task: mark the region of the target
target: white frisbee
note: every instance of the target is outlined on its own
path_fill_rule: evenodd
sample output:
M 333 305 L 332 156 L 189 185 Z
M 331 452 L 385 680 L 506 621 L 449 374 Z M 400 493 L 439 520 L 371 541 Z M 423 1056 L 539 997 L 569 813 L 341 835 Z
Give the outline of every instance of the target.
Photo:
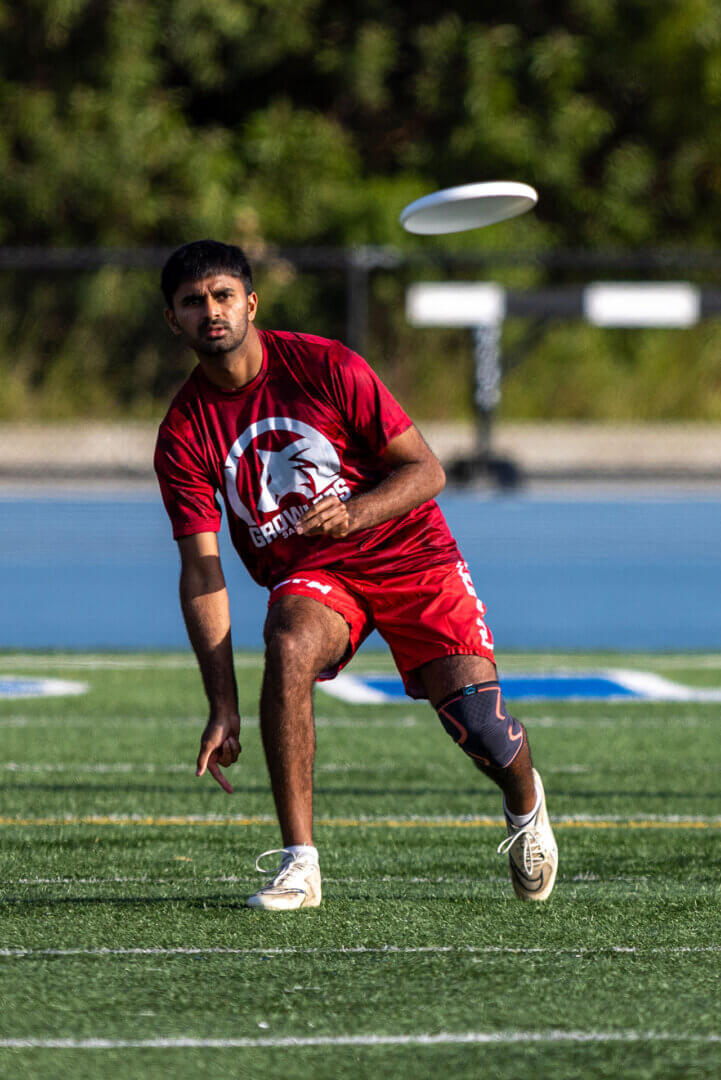
M 494 224 L 522 214 L 533 208 L 539 199 L 535 188 L 523 183 L 506 181 L 474 183 L 437 191 L 408 204 L 400 214 L 400 223 L 407 231 L 418 234 L 433 235 L 458 232 Z

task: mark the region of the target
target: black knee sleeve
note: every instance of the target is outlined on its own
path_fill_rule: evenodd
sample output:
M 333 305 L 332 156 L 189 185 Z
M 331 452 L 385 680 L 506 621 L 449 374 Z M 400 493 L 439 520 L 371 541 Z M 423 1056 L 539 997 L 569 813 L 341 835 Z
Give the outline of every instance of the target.
M 498 682 L 494 681 L 462 687 L 440 702 L 436 708 L 444 728 L 464 752 L 482 764 L 494 768 L 505 768 L 512 763 L 523 743 L 523 726 L 508 714 Z

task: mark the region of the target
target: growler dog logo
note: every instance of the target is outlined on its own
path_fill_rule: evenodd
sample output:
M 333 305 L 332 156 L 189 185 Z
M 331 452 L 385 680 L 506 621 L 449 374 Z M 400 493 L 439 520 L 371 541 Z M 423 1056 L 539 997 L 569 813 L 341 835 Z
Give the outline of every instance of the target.
M 350 498 L 350 490 L 340 474 L 340 460 L 334 447 L 324 435 L 309 425 L 289 417 L 271 417 L 253 423 L 240 435 L 231 448 L 225 462 L 225 487 L 229 503 L 236 515 L 248 525 L 251 537 L 256 547 L 263 547 L 281 538 L 286 538 L 294 533 L 295 524 L 310 504 L 322 496 L 333 494 L 344 500 Z

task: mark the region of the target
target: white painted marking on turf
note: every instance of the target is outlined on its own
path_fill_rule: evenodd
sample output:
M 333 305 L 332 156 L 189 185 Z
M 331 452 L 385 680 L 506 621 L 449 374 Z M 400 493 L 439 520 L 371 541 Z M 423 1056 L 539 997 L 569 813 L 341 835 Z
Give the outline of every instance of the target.
M 629 703 L 633 701 L 705 703 L 721 703 L 721 688 L 705 689 L 682 685 L 655 673 L 623 668 L 588 670 L 558 668 L 557 660 L 551 671 L 517 672 L 508 674 L 508 678 L 539 679 L 590 679 L 607 681 L 634 695 L 632 699 L 621 693 L 614 694 L 609 687 L 609 692 L 588 697 L 569 688 L 554 695 L 546 692 L 527 697 L 528 704 L 536 700 L 545 701 L 550 697 L 560 701 L 573 701 Z M 343 672 L 331 682 L 324 683 L 321 687 L 325 693 L 352 704 L 380 704 L 391 705 L 408 704 L 407 699 L 393 691 L 401 688 L 400 679 L 392 676 L 394 683 L 386 690 L 381 690 L 366 681 L 384 677 L 379 673 L 369 673 L 364 676 L 356 676 Z M 513 698 L 512 688 L 506 696 Z
M 422 718 L 411 715 L 391 719 L 385 718 L 349 717 L 345 718 L 323 717 L 315 717 L 315 727 L 336 728 L 353 728 L 361 731 L 371 727 L 385 728 L 390 727 L 399 727 L 403 728 L 414 727 L 424 722 Z M 429 715 L 430 720 L 433 717 Z
M 715 944 L 703 946 L 641 946 L 607 945 L 595 947 L 563 947 L 543 946 L 533 947 L 502 945 L 452 945 L 400 946 L 387 944 L 378 946 L 316 947 L 289 946 L 273 947 L 198 947 L 186 946 L 164 947 L 81 947 L 34 949 L 0 949 L 0 957 L 8 959 L 27 959 L 47 957 L 166 956 L 257 956 L 268 957 L 330 955 L 427 955 L 439 954 L 480 955 L 615 955 L 674 955 L 716 953 L 721 951 L 721 945 Z
M 194 657 L 181 655 L 147 656 L 126 656 L 94 654 L 79 654 L 49 655 L 29 653 L 13 653 L 0 657 L 0 668 L 24 666 L 44 669 L 93 669 L 102 670 L 197 669 L 197 662 Z M 262 667 L 262 656 L 234 654 L 234 666 L 239 667 Z
M 323 683 L 320 688 L 335 698 L 354 704 L 386 704 L 393 701 L 387 694 L 370 686 L 364 681 L 364 677 L 351 675 L 344 672 L 330 683 Z
M 504 654 L 503 667 L 510 675 L 527 671 L 539 673 L 551 667 L 560 666 L 576 672 L 608 662 L 613 662 L 609 654 L 596 654 L 592 653 L 571 655 L 561 653 L 525 652 Z M 644 670 L 649 667 L 658 667 L 683 670 L 706 669 L 712 670 L 721 669 L 721 652 L 713 653 L 697 653 L 691 652 L 675 654 L 637 652 L 623 657 L 626 663 L 630 662 L 636 665 L 632 670 Z
M 138 654 L 72 654 L 8 653 L 0 656 L 0 670 L 21 666 L 46 670 L 67 668 L 108 670 L 197 669 L 197 662 L 191 654 L 162 654 L 157 656 Z M 567 655 L 560 653 L 509 653 L 504 656 L 504 668 L 510 675 L 527 671 L 543 674 L 548 667 L 564 667 L 575 674 L 599 662 L 597 656 L 590 654 L 588 659 L 583 656 Z M 690 653 L 684 654 L 667 654 L 640 653 L 633 655 L 633 662 L 653 667 L 657 665 L 667 669 L 694 670 L 721 670 L 721 653 Z M 234 653 L 235 667 L 262 669 L 262 655 Z M 360 679 L 372 673 L 362 671 L 364 664 L 355 664 Z M 380 670 L 381 656 L 372 664 L 374 672 Z M 384 673 L 391 674 L 395 671 L 389 666 Z M 372 662 L 372 656 L 367 656 L 366 663 Z
M 85 774 L 128 773 L 188 773 L 194 776 L 194 766 L 189 764 L 156 764 L 144 762 L 138 763 L 121 762 L 113 763 L 94 763 L 90 764 L 72 763 L 27 763 L 5 762 L 0 764 L 0 771 L 5 771 L 21 773 L 81 773 Z
M 316 772 L 335 773 L 366 772 L 373 774 L 381 772 L 389 772 L 398 773 L 398 761 L 381 761 L 369 760 L 363 763 L 353 763 L 347 762 L 318 764 L 314 767 Z M 544 774 L 587 774 L 592 771 L 589 766 L 579 764 L 568 763 L 558 766 L 552 766 L 544 765 Z M 608 773 L 609 769 L 604 769 L 604 774 Z
M 376 761 L 369 759 L 364 762 L 346 762 L 315 764 L 315 772 L 334 773 L 367 772 L 373 775 L 380 772 L 385 772 L 398 773 L 398 761 L 388 761 L 382 760 Z
M 201 732 L 204 722 L 199 716 L 190 717 L 152 716 L 117 717 L 79 716 L 37 717 L 25 714 L 14 714 L 9 716 L 0 717 L 0 727 L 91 727 L 95 730 L 104 722 L 109 726 L 121 722 L 124 728 L 140 725 L 145 729 L 158 728 L 166 730 L 170 727 L 176 728 L 180 726 L 196 728 Z M 388 719 L 351 717 L 315 717 L 315 727 L 365 730 L 369 728 L 406 728 L 418 726 L 424 719 L 412 716 L 395 716 Z M 258 718 L 242 717 L 241 734 L 244 729 L 259 727 Z M 584 725 L 588 727 L 588 721 L 583 721 Z M 428 719 L 432 719 L 430 712 Z
M 86 693 L 88 689 L 88 683 L 58 679 L 40 678 L 35 676 L 1 675 L 0 680 L 0 700 L 13 700 L 50 697 L 70 695 L 76 696 Z
M 174 889 L 179 891 L 173 896 L 177 901 L 190 900 L 201 890 L 210 886 L 223 886 L 231 890 L 227 897 L 237 896 L 237 889 L 242 893 L 254 892 L 258 886 L 258 878 L 247 875 L 225 875 L 216 877 L 135 877 L 56 879 L 28 878 L 0 882 L 5 891 L 4 903 L 22 905 L 26 898 L 22 895 L 10 895 L 11 890 L 24 888 L 35 889 L 52 887 L 62 890 L 135 888 Z M 598 875 L 584 874 L 563 879 L 562 886 L 567 897 L 597 894 L 600 883 L 606 896 L 622 896 L 627 901 L 641 901 L 651 896 L 667 898 L 679 896 L 719 897 L 719 887 L 711 883 L 691 886 L 652 878 L 608 877 L 601 879 Z M 507 875 L 489 874 L 480 879 L 451 876 L 440 876 L 435 878 L 390 876 L 376 877 L 323 877 L 327 888 L 363 887 L 379 890 L 398 887 L 426 889 L 448 888 L 476 896 L 495 895 L 507 889 Z
M 619 710 L 616 715 L 599 716 L 590 714 L 586 716 L 542 716 L 524 715 L 523 720 L 525 726 L 531 730 L 536 727 L 576 730 L 585 729 L 614 729 L 621 725 L 628 726 L 630 714 L 621 707 L 627 703 L 635 710 L 639 704 L 646 706 L 657 706 L 664 703 L 629 699 L 627 702 L 619 701 L 615 703 Z M 711 701 L 699 701 L 693 703 L 680 701 L 679 706 L 694 705 L 693 715 L 676 714 L 672 716 L 667 712 L 657 715 L 633 716 L 633 728 L 695 728 L 718 723 L 718 710 Z
M 134 763 L 128 762 L 105 763 L 97 762 L 91 764 L 71 763 L 34 763 L 0 762 L 0 772 L 26 773 L 153 773 L 182 773 L 195 774 L 195 763 L 168 763 L 158 764 L 143 762 Z M 316 766 L 316 772 L 341 773 L 360 771 L 376 773 L 381 772 L 397 772 L 399 763 L 390 761 L 373 762 L 363 763 L 330 763 Z M 563 766 L 559 768 L 546 768 L 544 772 L 586 772 L 590 770 L 583 766 Z
M 109 814 L 63 815 L 33 818 L 15 817 L 0 817 L 0 826 L 37 826 L 58 827 L 66 825 L 101 825 L 166 827 L 173 826 L 242 826 L 275 824 L 277 819 L 270 815 L 255 815 L 251 817 L 240 817 L 217 815 L 170 815 L 144 814 L 139 812 L 131 815 Z M 656 826 L 661 827 L 701 828 L 721 826 L 721 815 L 663 815 L 650 813 L 637 815 L 556 815 L 551 817 L 551 822 L 560 827 L 617 827 L 640 828 Z M 315 821 L 318 826 L 335 827 L 469 827 L 498 827 L 504 824 L 504 818 L 493 816 L 461 815 L 449 816 L 398 815 L 394 816 L 358 815 L 352 818 L 320 817 Z
M 316 728 L 365 730 L 371 728 L 411 728 L 435 722 L 429 707 L 425 714 L 387 717 L 316 717 Z M 108 726 L 118 724 L 118 718 L 112 715 L 107 717 L 70 715 L 54 717 L 34 716 L 16 713 L 0 717 L 0 728 L 91 727 L 95 730 L 104 723 Z M 591 722 L 594 729 L 611 728 L 628 724 L 628 714 L 620 708 L 616 715 L 602 715 L 592 714 L 560 717 L 552 715 L 524 716 L 524 722 L 528 728 L 588 729 Z M 696 702 L 693 714 L 686 716 L 681 715 L 633 716 L 634 728 L 681 727 L 690 729 L 718 723 L 718 709 L 709 707 L 715 702 Z M 144 730 L 186 727 L 201 730 L 204 722 L 198 717 L 149 716 L 122 716 L 122 727 L 142 726 Z M 240 730 L 258 727 L 258 719 L 243 717 Z M 638 701 L 628 701 L 635 707 Z M 645 702 L 646 706 L 659 703 Z
M 630 690 L 643 696 L 648 701 L 708 702 L 713 703 L 721 702 L 721 689 L 703 689 L 686 686 L 672 681 L 655 673 L 621 669 L 610 669 L 607 674 Z
M 0 1048 L 17 1049 L 69 1049 L 92 1050 L 119 1049 L 183 1049 L 188 1048 L 243 1049 L 260 1048 L 281 1049 L 323 1047 L 427 1046 L 442 1045 L 540 1043 L 635 1043 L 668 1042 L 714 1044 L 721 1042 L 721 1035 L 714 1033 L 647 1031 L 526 1031 L 512 1030 L 508 1031 L 451 1033 L 450 1032 L 377 1035 L 305 1036 L 226 1038 L 173 1037 L 142 1039 L 107 1039 L 99 1038 L 77 1039 L 20 1038 L 0 1040 Z

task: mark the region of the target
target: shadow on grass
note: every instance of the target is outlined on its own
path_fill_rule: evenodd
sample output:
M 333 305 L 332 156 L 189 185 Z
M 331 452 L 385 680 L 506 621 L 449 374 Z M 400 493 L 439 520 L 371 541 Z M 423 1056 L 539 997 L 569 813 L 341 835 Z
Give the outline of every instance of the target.
M 39 897 L 30 898 L 26 897 L 8 896 L 0 898 L 0 911 L 5 906 L 17 908 L 26 907 L 30 909 L 42 908 L 67 907 L 72 905 L 87 906 L 116 906 L 128 907 L 164 904 L 185 905 L 199 909 L 214 908 L 245 909 L 244 899 L 221 894 L 205 897 L 169 896 L 101 896 Z
M 245 898 L 257 889 L 256 884 L 250 888 L 237 890 L 235 895 L 215 894 L 199 897 L 177 896 L 98 896 L 32 897 L 5 896 L 0 899 L 0 913 L 4 907 L 13 909 L 16 915 L 23 913 L 23 908 L 34 917 L 37 909 L 66 909 L 73 906 L 84 907 L 117 907 L 121 908 L 148 907 L 171 904 L 177 908 L 181 906 L 198 911 L 244 911 L 250 916 L 257 916 L 258 912 L 246 907 Z M 474 898 L 467 890 L 454 894 L 442 889 L 409 892 L 401 890 L 394 892 L 374 889 L 372 885 L 365 891 L 345 892 L 326 897 L 326 902 L 340 903 L 415 902 L 454 904 L 465 904 L 475 899 L 479 901 L 488 899 L 488 888 L 500 891 L 502 887 L 496 882 L 479 882 L 479 894 Z

